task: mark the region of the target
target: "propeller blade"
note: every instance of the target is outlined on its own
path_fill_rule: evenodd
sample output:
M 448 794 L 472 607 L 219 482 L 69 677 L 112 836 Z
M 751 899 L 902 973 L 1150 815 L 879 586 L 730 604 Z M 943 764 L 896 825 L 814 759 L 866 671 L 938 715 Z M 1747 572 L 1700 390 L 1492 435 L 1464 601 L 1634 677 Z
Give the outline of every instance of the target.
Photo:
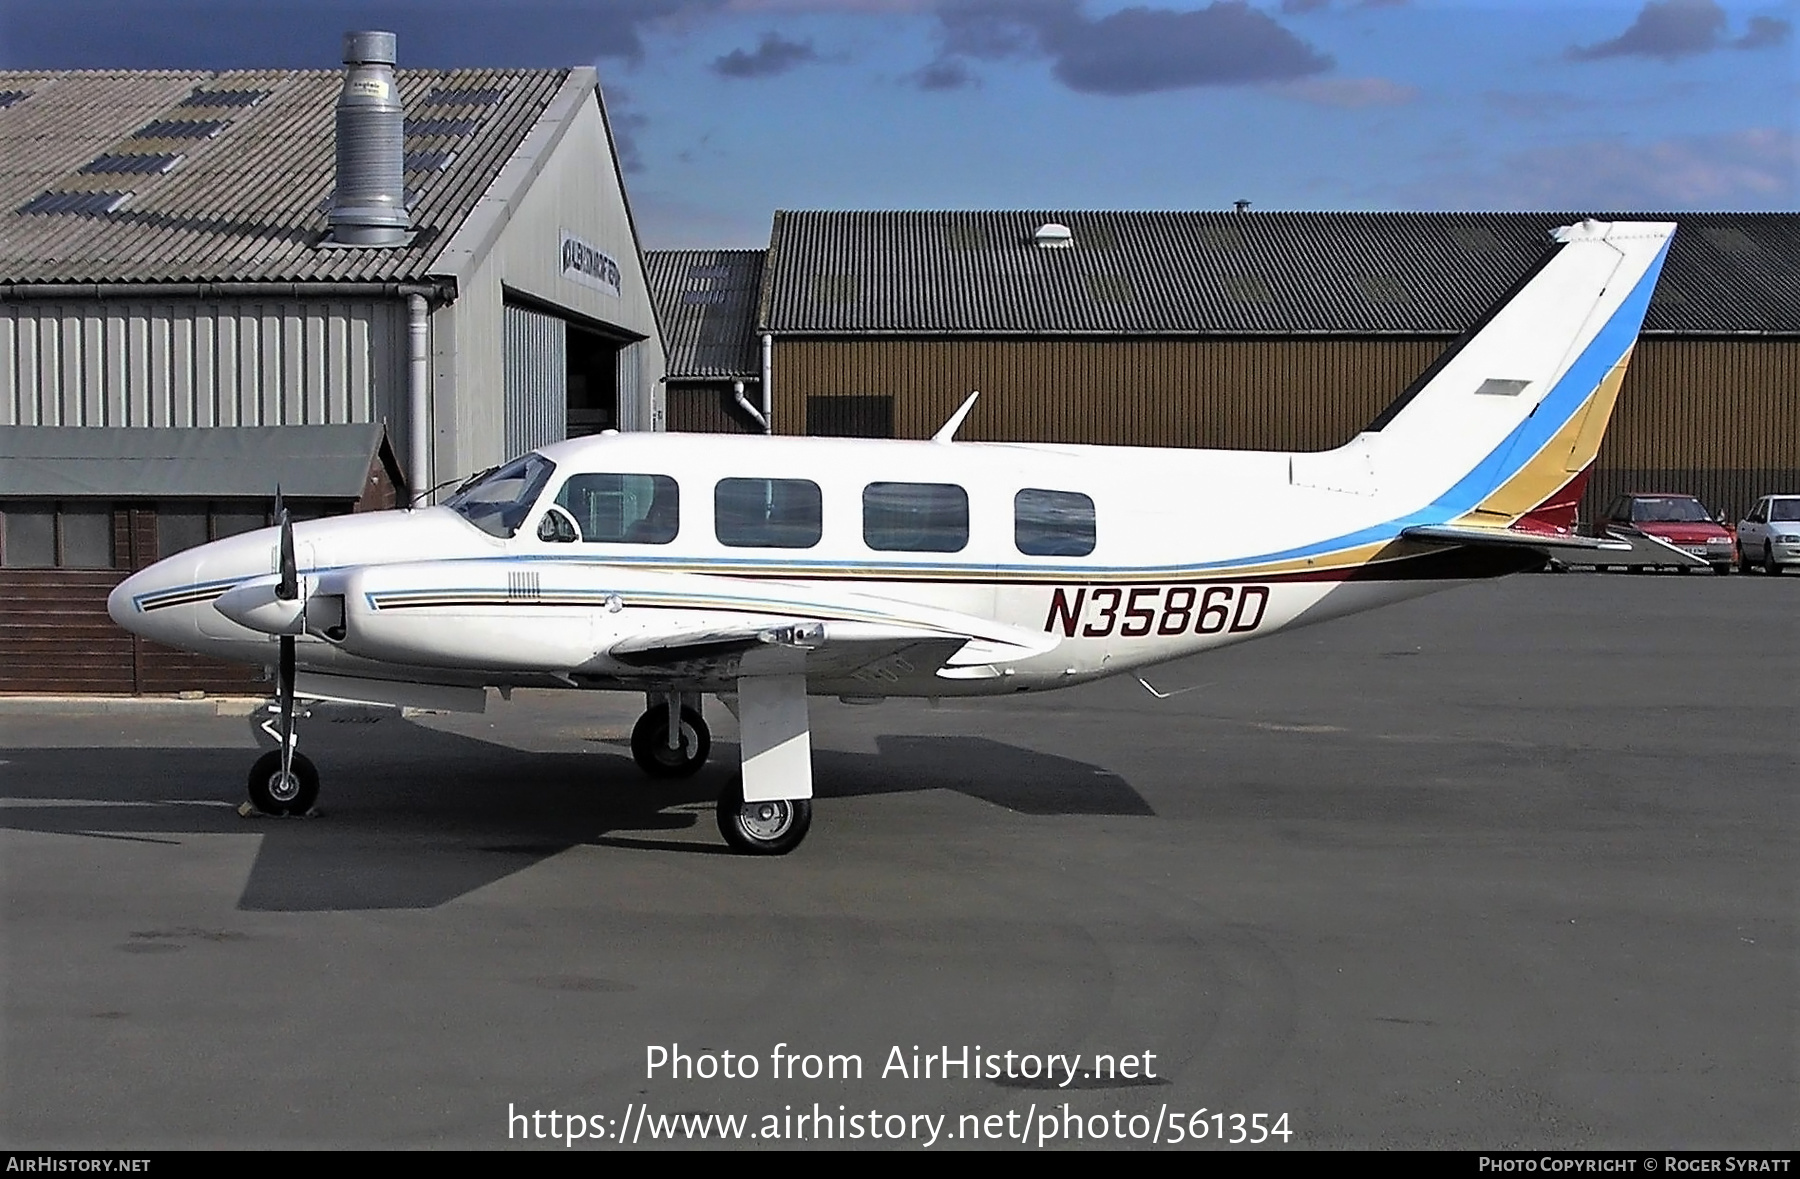
M 277 597 L 285 601 L 291 601 L 299 596 L 297 565 L 291 519 L 284 505 L 277 508 L 277 524 L 280 529 L 279 552 L 279 567 L 280 579 L 277 589 Z

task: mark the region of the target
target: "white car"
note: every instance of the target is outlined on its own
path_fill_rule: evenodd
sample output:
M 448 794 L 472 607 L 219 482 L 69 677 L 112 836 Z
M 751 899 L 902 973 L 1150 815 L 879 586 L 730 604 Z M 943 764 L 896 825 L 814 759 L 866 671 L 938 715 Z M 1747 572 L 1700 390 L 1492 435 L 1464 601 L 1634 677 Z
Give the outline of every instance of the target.
M 1785 565 L 1800 565 L 1800 495 L 1770 495 L 1762 498 L 1748 515 L 1737 523 L 1738 565 L 1740 572 L 1748 572 L 1758 563 L 1769 574 L 1778 574 Z

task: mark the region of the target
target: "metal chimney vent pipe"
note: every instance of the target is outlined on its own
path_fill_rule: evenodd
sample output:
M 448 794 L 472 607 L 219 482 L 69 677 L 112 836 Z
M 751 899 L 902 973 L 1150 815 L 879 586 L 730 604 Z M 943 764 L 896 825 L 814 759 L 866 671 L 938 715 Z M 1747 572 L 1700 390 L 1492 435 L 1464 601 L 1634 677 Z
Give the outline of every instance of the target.
M 409 224 L 404 187 L 404 114 L 395 79 L 396 35 L 388 31 L 347 32 L 343 39 L 343 62 L 348 68 L 336 106 L 336 187 L 328 217 L 333 242 L 359 246 L 394 246 L 406 243 Z

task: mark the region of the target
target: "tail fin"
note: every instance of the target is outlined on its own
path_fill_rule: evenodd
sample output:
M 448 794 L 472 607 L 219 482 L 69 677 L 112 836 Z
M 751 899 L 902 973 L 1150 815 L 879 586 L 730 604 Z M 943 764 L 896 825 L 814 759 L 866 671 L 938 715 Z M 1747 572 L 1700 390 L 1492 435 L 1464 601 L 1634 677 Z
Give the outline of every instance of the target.
M 1410 518 L 1420 524 L 1514 528 L 1553 535 L 1573 532 L 1574 513 L 1613 408 L 1654 287 L 1676 227 L 1672 223 L 1586 221 L 1554 231 L 1555 245 L 1515 291 L 1350 445 L 1363 448 L 1378 476 L 1381 492 L 1419 505 Z

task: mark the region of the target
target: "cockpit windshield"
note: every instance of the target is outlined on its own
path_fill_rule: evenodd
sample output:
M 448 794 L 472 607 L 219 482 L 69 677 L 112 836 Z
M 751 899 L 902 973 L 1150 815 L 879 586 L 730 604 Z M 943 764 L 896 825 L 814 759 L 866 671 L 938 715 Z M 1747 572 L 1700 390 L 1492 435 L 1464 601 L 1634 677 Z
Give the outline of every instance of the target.
M 453 494 L 443 505 L 457 512 L 477 527 L 495 537 L 506 539 L 514 536 L 553 473 L 556 464 L 533 452 L 480 477 Z

